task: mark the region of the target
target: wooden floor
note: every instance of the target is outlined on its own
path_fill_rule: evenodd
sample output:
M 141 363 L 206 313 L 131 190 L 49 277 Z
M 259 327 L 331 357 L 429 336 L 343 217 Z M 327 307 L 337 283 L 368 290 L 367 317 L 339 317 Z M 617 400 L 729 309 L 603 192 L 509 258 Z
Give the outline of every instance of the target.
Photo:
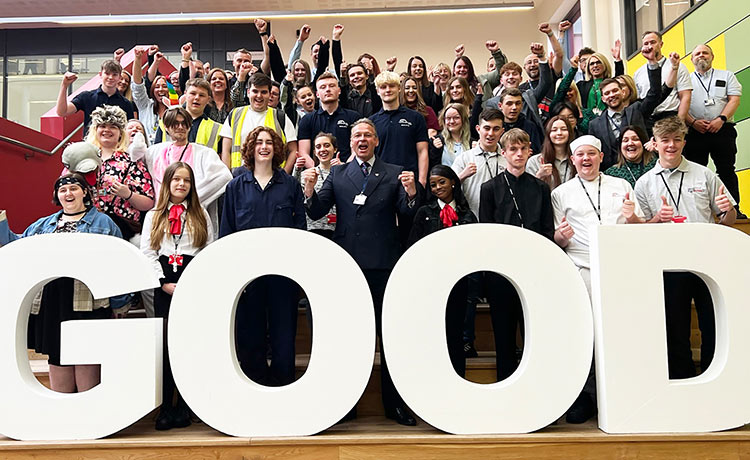
M 655 459 L 750 459 L 750 427 L 710 434 L 608 435 L 598 430 L 594 422 L 582 425 L 569 425 L 562 422 L 532 434 L 511 435 L 456 436 L 443 433 L 422 422 L 417 427 L 403 427 L 382 417 L 362 417 L 354 421 L 338 425 L 316 436 L 281 438 L 235 438 L 224 435 L 200 423 L 184 429 L 156 432 L 153 428 L 153 413 L 128 429 L 104 439 L 93 441 L 43 442 L 23 442 L 0 438 L 0 458 L 4 460 L 22 460 L 55 458 L 89 460 L 152 460 L 159 459 L 210 460 L 240 460 L 283 459 L 319 460 L 338 459 L 354 460 L 423 459 L 445 460 L 452 459 Z

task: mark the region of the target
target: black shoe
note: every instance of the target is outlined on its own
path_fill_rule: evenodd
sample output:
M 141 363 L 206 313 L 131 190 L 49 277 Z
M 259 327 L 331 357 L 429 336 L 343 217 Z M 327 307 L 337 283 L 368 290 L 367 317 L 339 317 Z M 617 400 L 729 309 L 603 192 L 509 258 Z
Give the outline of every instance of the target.
M 748 216 L 741 212 L 739 208 L 740 207 L 735 207 L 736 211 L 736 219 L 740 219 L 747 220 L 748 218 Z
M 190 411 L 189 411 L 188 407 L 183 405 L 175 408 L 172 413 L 172 427 L 177 428 L 182 428 L 187 427 L 191 425 Z
M 415 418 L 403 407 L 397 407 L 392 411 L 386 411 L 386 417 L 393 420 L 402 425 L 409 426 L 415 426 L 416 422 Z
M 589 394 L 585 393 L 581 393 L 568 411 L 566 417 L 566 422 L 572 424 L 583 424 L 597 414 L 597 409 Z
M 347 422 L 353 420 L 357 418 L 357 410 L 355 405 L 344 417 L 343 417 L 335 424 L 339 424 Z
M 155 421 L 155 429 L 160 431 L 164 431 L 173 428 L 172 408 L 162 407 Z
M 473 342 L 466 342 L 464 345 L 464 352 L 465 358 L 474 358 L 478 357 L 478 353 L 474 347 Z

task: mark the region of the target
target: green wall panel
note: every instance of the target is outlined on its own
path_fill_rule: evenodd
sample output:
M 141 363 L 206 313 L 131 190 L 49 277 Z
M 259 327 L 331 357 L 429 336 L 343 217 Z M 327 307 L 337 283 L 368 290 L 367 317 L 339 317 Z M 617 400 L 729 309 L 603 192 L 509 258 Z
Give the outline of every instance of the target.
M 746 169 L 750 168 L 750 120 L 745 121 L 737 124 L 736 129 L 738 133 L 737 143 L 738 151 L 735 169 L 738 170 Z
M 750 118 L 750 97 L 748 92 L 750 91 L 750 68 L 747 68 L 736 74 L 739 81 L 743 87 L 743 95 L 740 99 L 740 105 L 738 109 L 735 113 L 735 121 L 738 122 Z M 750 60 L 747 61 L 747 64 L 750 64 Z
M 750 14 L 750 0 L 704 0 L 706 3 L 698 8 L 684 19 L 685 29 L 685 46 L 686 50 L 692 50 L 697 44 L 704 43 L 725 30 L 741 19 Z
M 746 18 L 725 32 L 726 61 L 727 69 L 736 72 L 749 66 L 750 64 L 750 47 L 748 47 L 748 39 L 750 36 L 750 18 Z

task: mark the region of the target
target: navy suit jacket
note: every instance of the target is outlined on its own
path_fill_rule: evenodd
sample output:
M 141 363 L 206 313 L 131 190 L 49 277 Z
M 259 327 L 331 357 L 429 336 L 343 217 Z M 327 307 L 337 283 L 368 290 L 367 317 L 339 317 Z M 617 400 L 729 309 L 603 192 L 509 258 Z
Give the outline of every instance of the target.
M 332 206 L 336 205 L 337 220 L 333 240 L 348 252 L 362 269 L 392 269 L 402 252 L 397 227 L 397 217 L 402 222 L 411 221 L 420 203 L 419 185 L 417 185 L 417 195 L 412 207 L 408 206 L 408 197 L 398 177 L 404 167 L 386 163 L 376 157 L 363 192 L 367 197 L 364 205 L 353 204 L 354 197 L 362 192 L 365 179 L 356 159 L 346 164 L 334 166 L 321 189 L 306 201 L 307 214 L 311 219 L 316 220 L 326 215 Z

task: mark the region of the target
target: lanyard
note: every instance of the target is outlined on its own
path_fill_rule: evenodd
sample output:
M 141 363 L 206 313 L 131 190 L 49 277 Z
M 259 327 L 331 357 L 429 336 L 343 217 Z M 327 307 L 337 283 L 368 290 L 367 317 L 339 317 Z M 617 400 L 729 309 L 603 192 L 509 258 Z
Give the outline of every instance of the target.
M 567 159 L 565 165 L 565 170 L 564 174 L 561 179 L 561 183 L 563 183 L 567 181 L 569 166 L 570 159 L 568 157 L 568 161 Z
M 323 182 L 327 179 L 327 175 L 324 175 L 323 172 L 322 168 L 319 166 L 316 167 L 316 168 Z M 330 173 L 330 169 L 328 173 L 329 175 Z M 368 175 L 369 177 L 369 174 Z
M 491 158 L 492 157 L 488 157 L 488 152 L 482 152 L 482 155 L 485 161 L 485 165 L 491 178 L 493 178 L 497 176 L 499 172 L 499 162 L 496 163 L 495 174 L 493 177 L 492 172 L 491 168 L 490 170 L 489 162 L 489 158 Z
M 602 223 L 601 214 L 601 173 L 599 174 L 598 189 L 598 196 L 597 205 L 595 206 L 592 199 L 589 194 L 580 176 L 578 178 L 579 182 L 583 189 L 589 201 L 597 216 L 600 223 Z
M 709 83 L 707 88 L 703 83 L 702 77 L 700 75 L 696 70 L 695 74 L 699 82 L 703 88 L 706 92 L 706 97 L 709 98 L 711 94 L 709 94 L 713 79 L 715 69 L 711 69 L 711 75 L 709 79 Z
M 670 197 L 672 201 L 675 206 L 678 216 L 679 214 L 679 206 L 681 198 L 682 190 L 682 186 L 684 178 L 685 172 L 680 170 L 681 176 L 677 200 L 675 201 L 673 194 L 666 180 L 663 175 L 663 170 L 658 175 L 660 176 Z
M 624 165 L 632 178 L 634 183 L 637 182 L 637 179 L 633 173 L 630 167 L 628 166 L 627 161 L 624 164 Z
M 520 220 L 521 228 L 525 228 L 524 223 L 523 217 L 520 211 L 514 192 L 508 180 L 507 176 L 508 172 L 507 173 L 507 169 L 503 175 L 503 177 L 510 193 L 513 203 L 516 212 Z

